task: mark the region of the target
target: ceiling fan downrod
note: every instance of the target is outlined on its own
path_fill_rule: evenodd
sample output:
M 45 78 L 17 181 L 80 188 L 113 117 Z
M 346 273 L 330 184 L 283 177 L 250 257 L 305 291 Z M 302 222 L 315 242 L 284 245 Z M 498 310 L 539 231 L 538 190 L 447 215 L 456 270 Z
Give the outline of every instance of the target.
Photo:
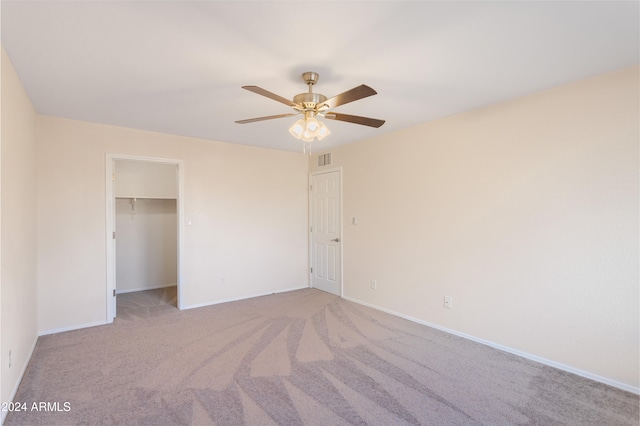
M 317 82 L 320 74 L 313 72 L 306 72 L 302 74 L 302 78 L 308 86 L 308 92 L 299 94 L 294 96 L 293 101 L 296 104 L 303 106 L 302 111 L 313 111 L 317 112 L 315 107 L 326 101 L 327 97 L 321 94 L 312 92 L 312 88 Z

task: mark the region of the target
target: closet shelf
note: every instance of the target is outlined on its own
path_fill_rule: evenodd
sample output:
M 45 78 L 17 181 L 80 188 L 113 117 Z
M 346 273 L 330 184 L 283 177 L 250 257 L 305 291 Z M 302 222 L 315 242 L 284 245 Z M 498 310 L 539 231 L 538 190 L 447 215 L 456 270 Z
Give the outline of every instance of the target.
M 178 198 L 176 197 L 169 197 L 149 196 L 117 196 L 114 198 L 119 199 L 146 199 L 167 200 L 175 200 Z

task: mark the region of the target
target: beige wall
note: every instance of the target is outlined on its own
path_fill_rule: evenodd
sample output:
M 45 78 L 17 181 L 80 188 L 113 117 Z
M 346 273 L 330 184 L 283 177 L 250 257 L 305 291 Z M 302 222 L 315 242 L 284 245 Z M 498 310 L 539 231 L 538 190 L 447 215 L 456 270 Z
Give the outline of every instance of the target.
M 16 389 L 22 373 L 28 362 L 37 338 L 36 307 L 36 173 L 35 165 L 36 151 L 36 113 L 3 47 L 2 49 L 1 76 L 1 197 L 0 230 L 2 251 L 0 256 L 1 332 L 0 356 L 1 362 L 1 401 L 10 401 Z M 11 367 L 9 367 L 9 351 L 11 351 Z M 2 412 L 3 420 L 6 412 Z
M 177 178 L 177 166 L 174 164 L 169 164 L 140 161 L 116 160 L 114 166 L 114 173 L 115 177 L 114 190 L 116 197 L 139 197 L 169 199 L 175 199 L 178 197 Z
M 332 167 L 343 166 L 344 293 L 346 297 L 537 357 L 638 390 L 639 371 L 638 186 L 639 160 L 638 67 L 616 72 L 334 149 Z M 453 310 L 443 308 L 443 296 L 453 296 Z M 310 171 L 317 170 L 315 155 L 310 160 Z M 369 282 L 376 279 L 378 290 L 371 290 Z M 355 215 L 358 225 L 349 224 Z
M 101 323 L 106 319 L 105 236 L 105 153 L 178 159 L 184 161 L 184 185 L 185 219 L 192 223 L 183 227 L 184 259 L 182 275 L 184 306 L 191 307 L 307 286 L 307 157 L 298 154 L 135 130 L 39 115 L 37 160 L 38 176 L 38 293 L 39 297 L 38 322 L 41 333 Z

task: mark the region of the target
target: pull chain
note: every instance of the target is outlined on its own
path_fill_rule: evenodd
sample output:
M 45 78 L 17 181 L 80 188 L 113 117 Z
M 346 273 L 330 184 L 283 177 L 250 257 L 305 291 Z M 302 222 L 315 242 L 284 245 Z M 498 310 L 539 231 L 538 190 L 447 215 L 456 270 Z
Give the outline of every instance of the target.
M 311 155 L 311 142 L 303 142 L 303 154 L 307 154 L 308 152 L 309 158 Z

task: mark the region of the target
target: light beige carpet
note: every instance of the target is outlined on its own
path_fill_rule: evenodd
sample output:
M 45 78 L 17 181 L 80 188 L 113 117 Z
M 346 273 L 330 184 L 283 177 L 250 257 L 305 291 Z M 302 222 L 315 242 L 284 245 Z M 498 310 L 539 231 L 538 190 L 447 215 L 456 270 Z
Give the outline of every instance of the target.
M 9 413 L 6 425 L 126 424 L 131 425 L 339 425 L 343 424 L 374 425 L 558 424 L 575 425 L 638 425 L 638 396 L 521 358 L 310 289 L 296 291 L 180 312 L 161 297 L 144 302 L 144 297 L 123 304 L 115 324 L 40 337 L 15 401 L 60 403 L 61 411 L 47 412 L 30 411 Z

